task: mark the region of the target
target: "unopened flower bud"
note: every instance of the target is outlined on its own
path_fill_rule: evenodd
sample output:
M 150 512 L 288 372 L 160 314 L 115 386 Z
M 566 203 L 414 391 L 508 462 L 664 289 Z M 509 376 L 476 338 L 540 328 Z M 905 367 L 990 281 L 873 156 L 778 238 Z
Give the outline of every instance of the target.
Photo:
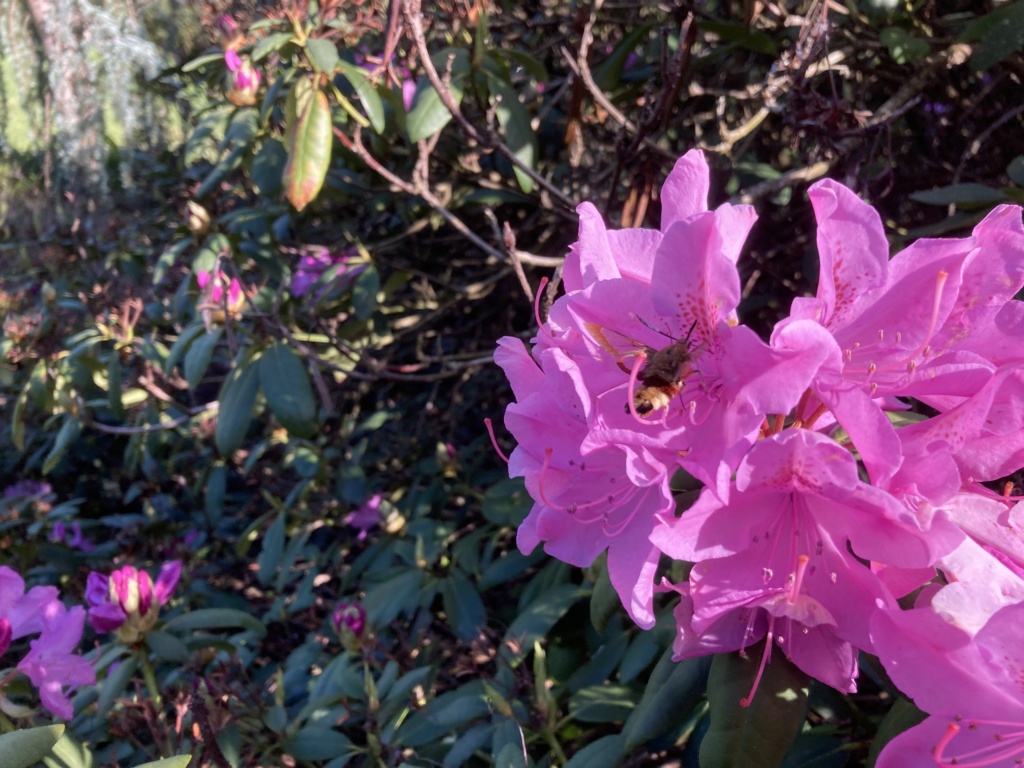
M 89 620 L 98 632 L 113 632 L 120 641 L 126 644 L 136 643 L 155 625 L 160 607 L 168 601 L 180 577 L 181 561 L 170 561 L 163 566 L 156 582 L 144 571 L 139 571 L 131 566 L 125 566 L 113 572 L 109 577 L 95 572 L 89 574 L 87 584 L 86 599 L 89 606 Z
M 229 101 L 237 106 L 249 106 L 255 104 L 260 81 L 260 73 L 247 60 L 243 61 L 233 49 L 225 51 L 225 62 L 228 70 L 226 91 L 225 95 Z
M 189 231 L 197 238 L 201 238 L 209 232 L 211 221 L 209 213 L 200 205 L 192 201 L 188 201 L 187 206 L 187 215 L 186 220 Z

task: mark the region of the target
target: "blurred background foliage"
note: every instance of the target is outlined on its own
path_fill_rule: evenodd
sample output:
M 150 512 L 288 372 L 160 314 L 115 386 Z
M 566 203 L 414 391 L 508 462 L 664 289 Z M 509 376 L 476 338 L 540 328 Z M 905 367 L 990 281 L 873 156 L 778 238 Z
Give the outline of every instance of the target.
M 0 479 L 47 483 L 0 500 L 0 535 L 9 566 L 80 596 L 88 570 L 182 558 L 187 571 L 163 623 L 136 648 L 90 637 L 101 683 L 78 694 L 76 715 L 47 766 L 131 765 L 176 754 L 194 754 L 193 766 L 695 765 L 702 740 L 723 744 L 708 718 L 707 680 L 741 679 L 717 661 L 669 662 L 673 625 L 667 604 L 657 630 L 645 633 L 628 624 L 599 561 L 585 573 L 515 548 L 515 529 L 532 502 L 491 447 L 483 421 L 491 417 L 507 454 L 499 419 L 511 393 L 490 358 L 497 337 L 532 334 L 534 296 L 576 237 L 575 204 L 591 199 L 614 226 L 658 226 L 657 190 L 676 158 L 695 145 L 706 150 L 715 173 L 711 202 L 752 202 L 761 214 L 741 263 L 746 321 L 766 332 L 792 298 L 813 288 L 813 219 L 803 192 L 818 177 L 841 179 L 880 210 L 894 242 L 966 229 L 1000 201 L 1023 201 L 1024 1 L 800 2 L 538 2 L 382 0 L 266 3 L 0 0 L 0 315 Z M 867 674 L 857 697 L 814 688 L 796 711 L 763 716 L 763 728 L 799 734 L 764 765 L 865 765 L 886 739 L 913 722 L 913 710 L 889 709 L 887 681 Z M 332 618 L 340 600 L 367 612 L 359 631 Z M 702 765 L 736 765 L 729 743 L 701 754 Z M 4 730 L 35 721 L 0 718 Z

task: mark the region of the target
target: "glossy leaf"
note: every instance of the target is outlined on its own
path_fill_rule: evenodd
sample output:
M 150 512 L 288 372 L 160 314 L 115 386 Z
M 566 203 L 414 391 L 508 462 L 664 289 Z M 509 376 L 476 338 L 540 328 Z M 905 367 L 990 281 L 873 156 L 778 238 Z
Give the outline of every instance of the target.
M 452 119 L 452 115 L 428 80 L 424 77 L 418 85 L 412 108 L 406 117 L 406 126 L 410 141 L 414 143 L 430 137 L 442 130 Z M 451 75 L 449 85 L 452 97 L 456 105 L 460 105 L 463 95 L 463 83 L 470 70 L 468 55 L 465 50 L 446 48 L 433 55 L 431 59 L 435 67 L 442 76 L 447 72 L 450 66 Z
M 624 737 L 620 734 L 599 738 L 574 754 L 569 761 L 565 764 L 565 768 L 617 768 L 621 763 L 624 753 Z
M 209 630 L 234 628 L 257 632 L 265 635 L 266 629 L 261 621 L 249 613 L 241 610 L 225 608 L 208 608 L 195 610 L 168 620 L 164 625 L 164 630 L 170 632 L 188 632 L 196 630 Z
M 486 623 L 486 609 L 477 589 L 463 574 L 456 572 L 446 580 L 442 592 L 444 609 L 450 624 L 457 637 L 464 642 L 470 642 L 479 636 Z
M 678 662 L 672 661 L 672 649 L 667 649 L 650 675 L 642 697 L 623 729 L 626 740 L 627 749 L 633 749 L 666 732 L 679 723 L 682 718 L 700 702 L 704 694 L 711 662 L 709 657 L 690 659 Z
M 575 603 L 589 595 L 589 590 L 570 584 L 561 584 L 546 590 L 523 611 L 515 619 L 506 632 L 501 653 L 506 656 L 511 666 L 517 666 L 532 648 L 534 642 L 544 636 L 554 625 Z
M 534 171 L 538 154 L 537 139 L 530 122 L 530 118 L 525 108 L 520 102 L 516 90 L 492 76 L 488 81 L 495 111 L 505 142 L 519 161 Z M 514 166 L 513 170 L 523 192 L 528 194 L 533 190 L 534 182 L 532 178 L 521 170 L 518 166 Z
M 287 198 L 298 211 L 303 210 L 319 193 L 329 169 L 333 142 L 331 112 L 326 95 L 318 89 L 314 89 L 308 80 L 300 79 L 292 86 L 286 107 L 286 118 L 289 122 L 285 137 L 285 145 L 288 157 L 283 176 L 285 194 Z
M 266 585 L 270 583 L 281 561 L 284 548 L 284 543 L 286 531 L 284 513 L 278 515 L 274 522 L 267 531 L 262 540 L 262 548 L 259 556 L 257 577 L 261 585 Z
M 701 744 L 700 761 L 702 768 L 773 768 L 780 765 L 804 722 L 809 683 L 809 678 L 780 653 L 775 653 L 765 668 L 750 706 L 744 708 L 739 702 L 750 694 L 763 652 L 763 641 L 749 649 L 745 659 L 737 653 L 719 654 L 714 657 L 708 683 L 708 699 L 710 706 L 710 727 Z
M 329 75 L 333 74 L 339 62 L 339 57 L 336 45 L 332 40 L 324 38 L 311 38 L 306 41 L 306 47 L 312 62 L 318 70 Z
M 385 131 L 385 117 L 383 103 L 380 96 L 362 69 L 341 59 L 338 63 L 338 68 L 343 76 L 349 83 L 361 102 L 373 128 L 379 135 Z
M 77 439 L 81 431 L 81 425 L 73 416 L 69 415 L 64 418 L 61 428 L 57 434 L 53 445 L 43 462 L 42 471 L 43 475 L 49 474 L 57 465 L 64 456 L 69 448 Z
M 29 768 L 51 753 L 54 746 L 60 738 L 64 731 L 65 725 L 51 725 L 32 728 L 25 728 L 0 735 L 0 765 L 4 768 Z
M 117 698 L 124 694 L 138 667 L 139 663 L 138 656 L 133 654 L 121 660 L 117 666 L 108 670 L 106 678 L 102 681 L 97 706 L 96 716 L 102 718 L 109 712 Z
M 196 338 L 192 341 L 185 354 L 183 367 L 186 381 L 190 389 L 195 390 L 204 378 L 214 351 L 221 337 L 222 329 L 218 327 L 205 334 Z M 198 329 L 202 330 L 204 326 L 200 325 Z
M 269 408 L 278 422 L 292 434 L 302 438 L 312 437 L 317 429 L 317 412 L 316 403 L 306 368 L 291 348 L 286 343 L 278 342 L 265 349 L 260 359 L 260 383 Z
M 352 743 L 350 739 L 340 732 L 332 729 L 313 726 L 307 726 L 285 741 L 283 747 L 286 753 L 299 760 L 328 760 L 343 755 L 352 749 Z
M 215 431 L 215 444 L 222 455 L 230 456 L 240 447 L 249 428 L 259 386 L 259 367 L 256 359 L 251 359 L 235 367 L 228 376 L 221 389 L 219 399 L 218 419 Z

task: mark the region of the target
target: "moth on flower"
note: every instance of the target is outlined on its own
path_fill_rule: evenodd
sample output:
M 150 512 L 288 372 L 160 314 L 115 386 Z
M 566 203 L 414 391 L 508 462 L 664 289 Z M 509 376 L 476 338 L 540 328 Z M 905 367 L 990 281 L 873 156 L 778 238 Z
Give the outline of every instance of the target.
M 641 323 L 672 340 L 667 346 L 656 349 L 617 331 L 589 322 L 583 323 L 586 330 L 597 343 L 607 351 L 617 357 L 617 365 L 628 374 L 633 374 L 623 361 L 627 356 L 640 357 L 642 361 L 635 377 L 641 385 L 632 390 L 633 408 L 640 417 L 647 417 L 662 409 L 667 408 L 671 401 L 682 389 L 686 380 L 694 371 L 692 363 L 696 354 L 688 342 L 696 324 L 696 320 L 684 338 L 676 339 L 650 325 L 640 318 Z M 626 412 L 631 412 L 628 402 L 625 407 Z

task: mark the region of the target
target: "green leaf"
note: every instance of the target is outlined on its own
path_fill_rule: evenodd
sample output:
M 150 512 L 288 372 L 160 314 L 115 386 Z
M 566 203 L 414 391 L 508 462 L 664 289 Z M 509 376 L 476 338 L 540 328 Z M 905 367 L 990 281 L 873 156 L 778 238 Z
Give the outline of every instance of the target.
M 235 609 L 223 608 L 209 608 L 190 611 L 167 621 L 164 625 L 164 630 L 170 632 L 186 633 L 195 630 L 207 630 L 233 628 L 238 628 L 255 632 L 261 635 L 265 634 L 266 629 L 261 621 L 247 612 Z
M 339 69 L 358 97 L 374 130 L 379 134 L 383 134 L 385 127 L 385 115 L 382 101 L 380 96 L 362 69 L 341 59 L 338 63 Z
M 164 631 L 155 629 L 149 631 L 145 636 L 145 642 L 158 658 L 172 662 L 182 662 L 187 660 L 190 655 L 188 648 L 176 637 Z
M 269 528 L 262 541 L 262 547 L 258 561 L 258 581 L 265 586 L 271 581 L 281 560 L 284 549 L 284 542 L 286 533 L 284 513 L 278 515 L 273 524 Z
M 69 415 L 65 417 L 62 425 L 55 439 L 54 444 L 45 459 L 42 468 L 42 474 L 46 475 L 53 470 L 80 434 L 81 426 L 77 419 Z
M 376 311 L 378 295 L 381 286 L 379 274 L 373 265 L 368 265 L 366 269 L 359 275 L 353 288 L 352 301 L 357 318 L 365 321 Z
M 109 357 L 107 371 L 107 396 L 108 406 L 116 418 L 123 419 L 125 412 L 122 396 L 122 376 L 119 350 L 114 350 Z
M 280 32 L 269 35 L 257 42 L 253 48 L 250 57 L 253 62 L 257 62 L 269 55 L 271 53 L 279 50 L 291 40 L 293 36 L 291 32 Z
M 420 83 L 415 94 L 412 108 L 406 117 L 406 126 L 410 141 L 414 143 L 430 137 L 439 132 L 453 119 L 448 109 L 441 101 L 440 96 L 425 77 Z M 468 54 L 465 50 L 446 48 L 433 55 L 431 59 L 435 67 L 442 76 L 447 72 L 451 61 L 450 91 L 456 105 L 460 105 L 463 95 L 463 83 L 470 70 Z
M 372 586 L 367 589 L 363 604 L 367 612 L 367 620 L 371 626 L 382 626 L 388 624 L 404 611 L 410 612 L 418 606 L 421 600 L 420 591 L 425 585 L 425 573 L 418 568 L 402 569 L 399 574 L 384 582 Z
M 264 351 L 260 359 L 260 382 L 267 404 L 277 421 L 292 434 L 302 438 L 311 438 L 317 430 L 317 408 L 306 368 L 292 349 L 282 342 L 277 342 Z
M 602 553 L 590 567 L 590 573 L 596 572 L 597 577 L 595 581 L 590 603 L 590 618 L 593 626 L 598 633 L 603 634 L 608 620 L 623 608 L 617 593 L 611 582 L 607 567 L 607 553 Z
M 559 584 L 545 591 L 535 600 L 515 619 L 506 632 L 501 652 L 508 660 L 510 666 L 514 667 L 518 665 L 532 648 L 535 641 L 543 637 L 566 612 L 581 599 L 589 596 L 589 590 L 570 584 Z
M 486 609 L 477 589 L 463 574 L 456 572 L 445 581 L 442 594 L 444 609 L 449 622 L 457 637 L 462 641 L 468 643 L 478 637 L 486 624 Z
M 582 689 L 571 696 L 569 700 L 570 715 L 578 722 L 597 723 L 625 721 L 634 709 L 639 697 L 636 691 L 626 686 L 616 685 L 598 685 Z
M 117 698 L 123 694 L 138 668 L 139 662 L 138 656 L 133 654 L 122 660 L 112 672 L 108 671 L 106 678 L 102 683 L 100 692 L 97 702 L 97 709 L 96 716 L 101 719 L 109 712 Z
M 529 115 L 519 100 L 516 91 L 510 86 L 494 77 L 489 77 L 488 83 L 492 98 L 492 103 L 506 143 L 518 160 L 531 170 L 535 170 L 538 153 L 536 136 L 531 126 Z M 522 191 L 528 194 L 533 190 L 534 180 L 515 165 L 513 169 Z
M 345 754 L 353 749 L 352 742 L 343 734 L 335 730 L 316 726 L 307 726 L 286 740 L 283 746 L 284 752 L 299 760 L 328 760 Z
M 4 768 L 29 768 L 51 753 L 53 747 L 61 737 L 64 731 L 65 725 L 51 725 L 40 727 L 21 729 L 0 735 L 0 765 Z
M 194 340 L 204 332 L 204 325 L 200 322 L 195 322 L 184 329 L 179 335 L 172 346 L 164 363 L 164 373 L 168 375 L 181 359 L 188 349 Z
M 299 79 L 289 93 L 286 109 L 287 128 L 285 136 L 285 145 L 288 157 L 283 176 L 283 180 L 286 197 L 298 211 L 303 210 L 319 193 L 329 169 L 333 141 L 331 113 L 326 95 L 314 87 L 308 79 Z
M 193 341 L 186 352 L 183 365 L 186 382 L 191 390 L 195 390 L 204 378 L 214 351 L 222 334 L 222 329 L 218 327 Z M 198 329 L 203 330 L 204 326 L 200 324 Z
M 679 723 L 681 719 L 701 701 L 704 693 L 711 661 L 708 657 L 689 659 L 679 662 L 672 661 L 672 649 L 667 649 L 652 672 L 639 703 L 627 721 L 623 729 L 627 750 L 633 749 L 666 732 Z
M 715 21 L 710 19 L 701 20 L 701 29 L 716 35 L 722 40 L 754 52 L 774 57 L 778 52 L 776 43 L 769 35 L 752 29 L 746 24 Z
M 339 63 L 339 57 L 337 47 L 333 41 L 325 38 L 309 38 L 306 42 L 306 47 L 311 61 L 318 70 L 329 75 L 333 74 Z
M 980 40 L 974 47 L 971 63 L 975 70 L 983 71 L 993 66 L 1024 47 L 1024 1 L 1020 0 L 996 9 L 966 26 L 959 38 L 960 41 Z
M 764 648 L 763 642 L 749 648 L 745 658 L 736 653 L 719 654 L 714 657 L 707 688 L 710 707 L 710 727 L 701 744 L 699 757 L 702 768 L 774 768 L 780 765 L 804 722 L 809 683 L 809 678 L 780 653 L 776 653 L 766 666 L 750 705 L 744 708 L 740 703 L 749 695 L 758 670 Z
M 201 55 L 181 66 L 181 73 L 187 73 L 216 62 L 224 63 L 224 54 L 219 52 Z
M 566 763 L 564 768 L 618 768 L 624 755 L 625 747 L 624 735 L 616 734 L 598 739 L 575 753 L 570 760 Z
M 930 46 L 926 41 L 911 34 L 899 27 L 889 27 L 882 30 L 879 36 L 879 40 L 889 51 L 894 61 L 898 64 L 907 64 L 925 57 L 930 53 Z
M 1016 185 L 1024 187 L 1024 155 L 1018 155 L 1009 163 L 1006 170 L 1007 174 Z
M 135 768 L 186 768 L 189 764 L 191 759 L 191 755 L 181 755 L 144 763 Z
M 910 195 L 911 199 L 925 204 L 943 206 L 951 205 L 980 206 L 1003 202 L 1006 198 L 1005 194 L 1000 190 L 977 183 L 961 183 L 926 191 L 917 192 Z
M 251 171 L 252 180 L 261 196 L 270 200 L 276 200 L 280 195 L 283 188 L 283 174 L 287 161 L 287 151 L 281 141 L 275 139 L 267 140 L 253 161 Z
M 547 83 L 549 76 L 543 63 L 525 51 L 518 49 L 501 48 L 491 49 L 488 53 L 489 57 L 507 60 L 509 64 L 521 66 L 538 82 Z
M 878 727 L 875 737 L 870 745 L 867 763 L 867 768 L 873 768 L 882 749 L 893 739 L 898 735 L 924 721 L 927 715 L 920 710 L 910 701 L 900 696 L 894 703 Z
M 241 446 L 251 421 L 252 413 L 259 387 L 259 367 L 257 363 L 258 358 L 253 358 L 239 365 L 230 372 L 221 389 L 219 399 L 218 419 L 215 431 L 215 444 L 222 455 L 230 456 Z

